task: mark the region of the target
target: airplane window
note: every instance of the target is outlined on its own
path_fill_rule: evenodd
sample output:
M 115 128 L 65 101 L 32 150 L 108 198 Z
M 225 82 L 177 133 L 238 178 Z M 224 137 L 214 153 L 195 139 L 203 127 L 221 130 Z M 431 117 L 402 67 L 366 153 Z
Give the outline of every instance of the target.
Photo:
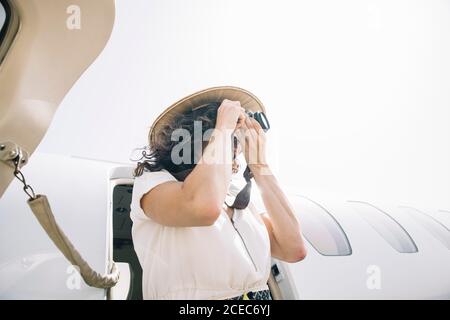
M 420 224 L 430 233 L 444 245 L 448 249 L 450 249 L 450 230 L 441 223 L 429 215 L 421 211 L 414 208 L 408 207 L 400 207 L 404 209 Z
M 357 201 L 349 201 L 363 218 L 396 250 L 401 253 L 413 253 L 418 252 L 417 246 L 411 237 L 403 227 L 394 219 L 390 215 L 369 203 Z
M 16 33 L 18 29 L 18 19 L 17 16 L 14 20 L 14 24 L 12 26 L 11 19 L 11 9 L 8 4 L 5 0 L 0 0 L 0 64 L 1 64 L 8 50 L 13 38 Z M 6 29 L 11 29 L 11 33 L 10 31 Z
M 352 251 L 351 246 L 345 233 L 335 218 L 324 208 L 315 202 L 305 197 L 299 195 L 292 197 L 292 202 L 302 225 L 302 232 L 307 241 L 321 254 L 327 256 L 340 256 L 351 255 Z
M 5 8 L 4 8 L 2 3 L 0 1 L 0 34 L 4 33 L 3 32 L 3 28 L 5 27 L 6 17 L 6 13 Z

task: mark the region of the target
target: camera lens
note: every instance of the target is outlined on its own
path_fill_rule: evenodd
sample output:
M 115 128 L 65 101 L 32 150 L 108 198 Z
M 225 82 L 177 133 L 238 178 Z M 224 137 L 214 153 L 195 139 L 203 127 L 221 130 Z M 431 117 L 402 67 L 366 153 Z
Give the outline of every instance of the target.
M 247 115 L 251 118 L 254 118 L 260 125 L 264 131 L 266 131 L 270 129 L 270 125 L 268 120 L 266 116 L 263 112 L 257 112 L 245 111 Z

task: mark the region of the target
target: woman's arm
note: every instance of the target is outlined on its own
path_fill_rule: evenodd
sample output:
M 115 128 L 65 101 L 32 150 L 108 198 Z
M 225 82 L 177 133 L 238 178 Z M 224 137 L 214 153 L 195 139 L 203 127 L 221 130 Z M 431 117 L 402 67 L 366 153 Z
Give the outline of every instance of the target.
M 268 166 L 250 166 L 259 189 L 267 212 L 261 215 L 268 230 L 271 244 L 271 255 L 279 259 L 289 262 L 296 262 L 304 259 L 307 253 L 303 238 L 301 234 L 300 225 L 297 219 L 290 203 L 284 193 L 281 189 L 276 178 L 271 172 Z
M 218 110 L 216 125 L 211 137 L 210 141 L 205 149 L 199 162 L 183 182 L 165 182 L 152 189 L 142 197 L 140 203 L 144 213 L 159 223 L 168 226 L 205 226 L 213 224 L 221 213 L 222 207 L 230 181 L 232 171 L 231 166 L 232 158 L 231 135 L 238 122 L 243 120 L 245 114 L 243 109 L 238 101 L 224 100 Z
M 261 215 L 268 231 L 271 244 L 271 255 L 279 259 L 289 262 L 296 262 L 305 258 L 307 252 L 301 232 L 299 223 L 296 217 L 292 206 L 284 193 L 280 187 L 278 182 L 267 164 L 265 156 L 265 134 L 258 122 L 256 120 L 247 117 L 242 127 L 244 131 L 237 135 L 239 140 L 243 146 L 246 159 L 249 166 L 260 191 L 267 212 Z

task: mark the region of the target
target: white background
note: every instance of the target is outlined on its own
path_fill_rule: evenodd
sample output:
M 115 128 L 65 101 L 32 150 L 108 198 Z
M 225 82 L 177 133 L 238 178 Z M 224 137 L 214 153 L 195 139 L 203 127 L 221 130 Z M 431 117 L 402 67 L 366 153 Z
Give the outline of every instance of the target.
M 37 151 L 127 163 L 132 149 L 146 144 L 148 130 L 155 117 L 171 103 L 195 91 L 217 85 L 236 85 L 252 91 L 265 103 L 272 128 L 269 134 L 271 159 L 278 178 L 286 186 L 293 186 L 305 192 L 316 190 L 340 194 L 349 199 L 379 199 L 404 204 L 450 210 L 450 1 L 384 1 L 214 0 L 118 0 L 115 26 L 109 43 L 101 55 L 69 92 L 55 116 L 51 126 Z

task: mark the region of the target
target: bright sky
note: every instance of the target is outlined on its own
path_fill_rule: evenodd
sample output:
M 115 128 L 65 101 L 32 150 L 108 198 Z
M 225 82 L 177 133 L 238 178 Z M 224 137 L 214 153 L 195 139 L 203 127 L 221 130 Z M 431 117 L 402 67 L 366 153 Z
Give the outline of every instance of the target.
M 237 0 L 132 0 L 118 0 L 116 22 L 110 42 L 98 59 L 79 80 L 63 101 L 48 132 L 37 151 L 72 155 L 127 163 L 131 149 L 146 144 L 148 128 L 156 116 L 171 103 L 195 91 L 217 85 L 237 85 L 252 91 L 265 103 L 273 128 L 269 134 L 271 160 L 280 181 L 286 186 L 293 186 L 305 192 L 315 189 L 341 194 L 351 200 L 383 199 L 403 204 L 450 210 L 450 47 L 450 2 L 418 0 L 361 1 Z

